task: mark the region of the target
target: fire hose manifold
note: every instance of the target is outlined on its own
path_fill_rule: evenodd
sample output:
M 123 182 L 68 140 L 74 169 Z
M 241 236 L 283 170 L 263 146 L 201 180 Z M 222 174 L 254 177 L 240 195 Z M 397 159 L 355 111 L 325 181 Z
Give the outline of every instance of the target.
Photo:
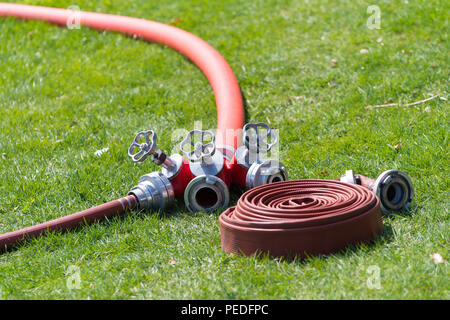
M 141 19 L 89 12 L 79 12 L 80 24 L 97 29 L 115 31 L 172 47 L 190 59 L 204 72 L 215 94 L 218 118 L 217 137 L 211 131 L 195 130 L 190 131 L 180 145 L 181 154 L 168 155 L 156 147 L 157 135 L 151 130 L 138 132 L 127 152 L 134 162 L 144 162 L 149 156 L 154 163 L 162 167 L 161 172 L 153 172 L 142 176 L 126 197 L 64 217 L 20 230 L 0 235 L 0 250 L 10 248 L 26 238 L 36 237 L 50 231 L 64 231 L 122 213 L 128 210 L 165 210 L 170 207 L 176 197 L 182 197 L 190 212 L 224 210 L 219 219 L 222 238 L 222 246 L 225 251 L 239 254 L 268 253 L 274 256 L 304 256 L 310 254 L 325 254 L 337 251 L 349 244 L 370 241 L 382 231 L 381 211 L 408 209 L 413 197 L 412 182 L 406 174 L 398 170 L 385 171 L 375 180 L 347 171 L 339 180 L 301 180 L 287 182 L 287 171 L 282 163 L 267 156 L 278 138 L 266 123 L 249 123 L 244 126 L 244 108 L 239 86 L 232 70 L 220 54 L 203 40 L 181 29 L 155 22 Z M 22 5 L 0 3 L 0 16 L 10 16 L 26 19 L 37 19 L 64 26 L 72 14 L 69 10 Z M 229 188 L 231 184 L 247 189 L 235 207 L 229 208 Z M 238 142 L 242 135 L 242 145 Z
M 180 152 L 186 156 L 183 158 L 179 153 L 167 157 L 166 153 L 156 148 L 156 134 L 153 130 L 139 132 L 128 150 L 128 154 L 134 162 L 142 162 L 150 156 L 154 163 L 163 167 L 161 173 L 153 173 L 145 175 L 140 179 L 139 184 L 130 191 L 130 195 L 134 195 L 138 200 L 141 209 L 164 209 L 173 202 L 175 196 L 183 196 L 186 207 L 190 212 L 225 210 L 229 203 L 229 188 L 231 184 L 247 189 L 268 183 L 287 180 L 288 176 L 284 165 L 277 160 L 265 158 L 267 154 L 277 141 L 276 135 L 266 123 L 248 123 L 242 128 L 243 144 L 236 152 L 231 146 L 224 145 L 216 146 L 214 134 L 210 131 L 196 130 L 190 131 L 180 144 Z

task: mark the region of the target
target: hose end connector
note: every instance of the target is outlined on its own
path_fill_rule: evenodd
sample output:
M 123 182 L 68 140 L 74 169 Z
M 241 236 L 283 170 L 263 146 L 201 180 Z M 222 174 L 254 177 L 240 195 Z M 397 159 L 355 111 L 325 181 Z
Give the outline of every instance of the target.
M 265 184 L 288 180 L 288 175 L 285 167 L 282 163 L 277 160 L 272 160 L 268 159 L 261 162 L 256 162 L 251 165 L 247 173 L 246 178 L 246 188 L 250 189 Z
M 413 199 L 414 194 L 414 190 L 412 182 L 409 176 L 404 171 L 392 169 L 394 170 L 388 170 L 380 174 L 376 180 L 371 179 L 361 175 L 354 175 L 352 170 L 347 170 L 345 174 L 341 176 L 340 181 L 352 184 L 358 184 L 367 188 L 377 195 L 380 200 L 380 205 L 383 212 L 388 213 L 394 211 L 405 210 L 409 209 Z
M 208 212 L 220 209 L 225 210 L 228 206 L 230 197 L 228 188 L 225 182 L 221 179 L 212 175 L 202 175 L 194 178 L 187 186 L 184 195 L 185 204 L 189 211 L 194 213 L 199 211 Z
M 387 170 L 378 176 L 378 177 L 373 184 L 371 189 L 380 199 L 381 207 L 384 212 L 388 212 L 402 210 L 408 210 L 413 199 L 414 191 L 412 182 L 409 176 L 404 172 L 400 170 Z
M 157 210 L 165 210 L 173 204 L 175 195 L 174 194 L 174 190 L 172 185 L 166 176 L 160 172 L 152 172 L 141 177 L 137 186 L 133 187 L 127 195 L 134 195 L 138 201 L 138 209 Z

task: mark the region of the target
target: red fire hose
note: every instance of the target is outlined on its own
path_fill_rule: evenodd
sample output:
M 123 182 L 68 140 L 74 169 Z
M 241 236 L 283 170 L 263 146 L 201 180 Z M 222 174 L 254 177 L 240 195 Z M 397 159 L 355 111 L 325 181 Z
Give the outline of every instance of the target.
M 226 137 L 226 130 L 240 131 L 244 123 L 244 107 L 239 85 L 230 67 L 223 57 L 210 45 L 195 35 L 175 27 L 152 21 L 129 17 L 81 11 L 77 13 L 81 24 L 95 29 L 114 31 L 169 46 L 184 55 L 200 68 L 210 83 L 216 99 L 218 123 L 216 141 L 220 144 L 237 147 L 237 137 Z M 136 205 L 136 199 L 133 195 L 124 198 L 39 225 L 0 235 L 0 250 L 10 247 L 25 238 L 35 237 L 48 231 L 57 230 L 63 231 L 85 223 L 99 220 L 112 215 L 119 214 L 128 209 L 133 209 Z M 0 3 L 0 16 L 9 16 L 24 19 L 31 19 L 44 21 L 66 27 L 68 20 L 72 18 L 73 11 L 69 10 L 35 6 Z M 124 199 L 129 201 L 123 207 Z
M 382 231 L 383 226 L 379 200 L 374 193 L 361 186 L 330 180 L 299 180 L 279 182 L 265 185 L 254 188 L 244 193 L 239 200 L 236 206 L 228 209 L 219 216 L 222 248 L 229 253 L 249 255 L 256 253 L 267 253 L 274 257 L 304 257 L 308 255 L 327 254 L 336 252 L 351 244 L 371 241 Z
M 243 127 L 245 118 L 242 96 L 239 85 L 229 65 L 216 49 L 200 38 L 186 31 L 166 24 L 130 17 L 107 14 L 79 11 L 80 24 L 96 29 L 112 31 L 138 37 L 150 42 L 156 42 L 170 47 L 187 57 L 205 74 L 213 90 L 216 100 L 218 121 L 216 138 L 217 144 L 226 144 L 237 148 L 237 136 L 231 137 L 233 141 L 225 141 L 227 130 L 239 130 Z M 69 10 L 35 6 L 4 3 L 0 3 L 0 16 L 9 16 L 24 19 L 32 19 L 45 21 L 65 27 L 69 19 L 73 19 L 73 11 Z
M 118 215 L 128 210 L 131 210 L 135 208 L 137 204 L 136 198 L 133 196 L 127 196 L 86 210 L 40 224 L 19 230 L 0 235 L 0 251 L 5 248 L 10 248 L 25 238 L 32 238 L 37 237 L 49 231 L 64 231 L 72 229 L 84 224 L 88 224 Z

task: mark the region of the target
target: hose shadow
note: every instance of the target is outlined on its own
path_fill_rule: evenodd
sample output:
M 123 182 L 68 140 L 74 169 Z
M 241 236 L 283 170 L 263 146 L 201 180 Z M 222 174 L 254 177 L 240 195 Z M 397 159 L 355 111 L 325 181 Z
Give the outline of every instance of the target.
M 393 238 L 393 230 L 390 222 L 386 222 L 384 225 L 383 231 L 373 240 L 369 242 L 365 242 L 357 244 L 350 244 L 344 248 L 334 253 L 328 254 L 323 254 L 311 255 L 305 252 L 303 256 L 295 255 L 291 255 L 284 257 L 275 257 L 270 255 L 270 253 L 265 253 L 259 252 L 252 255 L 256 259 L 261 261 L 269 259 L 275 259 L 280 262 L 284 262 L 290 264 L 294 264 L 306 266 L 317 260 L 321 260 L 333 258 L 334 259 L 345 259 L 362 253 L 367 252 L 391 242 Z
M 249 118 L 248 109 L 248 105 L 246 97 L 244 92 L 242 88 L 239 85 L 239 87 L 241 94 L 244 107 L 244 114 L 245 122 L 247 123 Z

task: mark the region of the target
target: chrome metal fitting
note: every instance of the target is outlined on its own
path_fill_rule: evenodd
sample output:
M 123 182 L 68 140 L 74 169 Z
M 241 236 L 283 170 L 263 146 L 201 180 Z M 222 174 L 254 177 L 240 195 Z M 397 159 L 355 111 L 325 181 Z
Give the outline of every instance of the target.
M 181 156 L 177 154 L 172 155 L 168 157 L 165 152 L 157 148 L 156 144 L 157 138 L 156 134 L 152 129 L 147 131 L 142 131 L 137 134 L 134 139 L 128 150 L 128 154 L 131 159 L 135 162 L 141 163 L 151 156 L 152 161 L 157 165 L 162 166 L 162 171 L 166 177 L 170 179 L 174 177 L 178 174 L 181 169 L 183 160 Z M 143 138 L 144 142 L 140 142 Z M 136 148 L 139 151 L 135 152 Z
M 175 196 L 173 186 L 165 175 L 160 172 L 152 172 L 141 177 L 137 186 L 133 187 L 127 195 L 133 195 L 137 198 L 139 209 L 156 210 L 165 210 L 173 204 Z
M 141 163 L 147 159 L 147 158 L 155 153 L 156 143 L 157 138 L 156 134 L 152 129 L 147 131 L 142 131 L 138 133 L 135 137 L 128 150 L 128 156 L 135 162 Z M 141 140 L 143 137 L 145 141 L 141 142 Z M 134 152 L 137 148 L 138 152 Z
M 247 123 L 243 128 L 243 145 L 236 150 L 236 160 L 243 168 L 249 168 L 254 163 L 263 161 L 263 156 L 266 155 L 277 142 L 277 137 L 268 124 L 261 122 L 257 123 Z
M 387 170 L 378 176 L 373 185 L 372 190 L 380 199 L 381 207 L 384 212 L 388 212 L 400 210 L 406 210 L 410 207 L 414 194 L 413 184 L 409 176 L 404 172 L 400 170 Z
M 219 209 L 223 210 L 228 207 L 230 197 L 228 188 L 224 181 L 215 176 L 207 175 L 202 175 L 194 178 L 187 186 L 184 195 L 185 204 L 189 211 L 194 213 L 195 212 L 204 211 L 202 212 L 214 211 Z
M 343 182 L 351 184 L 356 184 L 356 179 L 354 175 L 353 170 L 346 170 L 345 174 L 340 177 L 340 181 Z
M 276 160 L 266 160 L 260 163 L 253 163 L 250 167 L 247 173 L 246 178 L 246 187 L 249 189 L 265 184 L 288 180 L 288 175 L 285 166 L 280 162 Z
M 185 139 L 180 143 L 180 150 L 190 161 L 189 165 L 191 171 L 194 176 L 209 175 L 217 175 L 222 170 L 224 163 L 224 159 L 222 153 L 216 149 L 215 142 L 215 136 L 211 131 L 193 130 L 187 134 Z M 185 150 L 187 146 L 190 150 Z
M 378 176 L 378 178 L 374 181 L 369 179 L 371 182 L 366 185 L 364 184 L 367 188 L 377 195 L 380 200 L 380 206 L 383 211 L 387 213 L 389 212 L 401 210 L 407 210 L 410 206 L 413 199 L 414 191 L 412 182 L 409 176 L 404 172 L 400 170 L 387 170 Z M 341 176 L 340 181 L 355 184 L 361 184 L 361 180 L 360 176 L 354 175 L 352 170 L 347 170 L 345 174 Z

